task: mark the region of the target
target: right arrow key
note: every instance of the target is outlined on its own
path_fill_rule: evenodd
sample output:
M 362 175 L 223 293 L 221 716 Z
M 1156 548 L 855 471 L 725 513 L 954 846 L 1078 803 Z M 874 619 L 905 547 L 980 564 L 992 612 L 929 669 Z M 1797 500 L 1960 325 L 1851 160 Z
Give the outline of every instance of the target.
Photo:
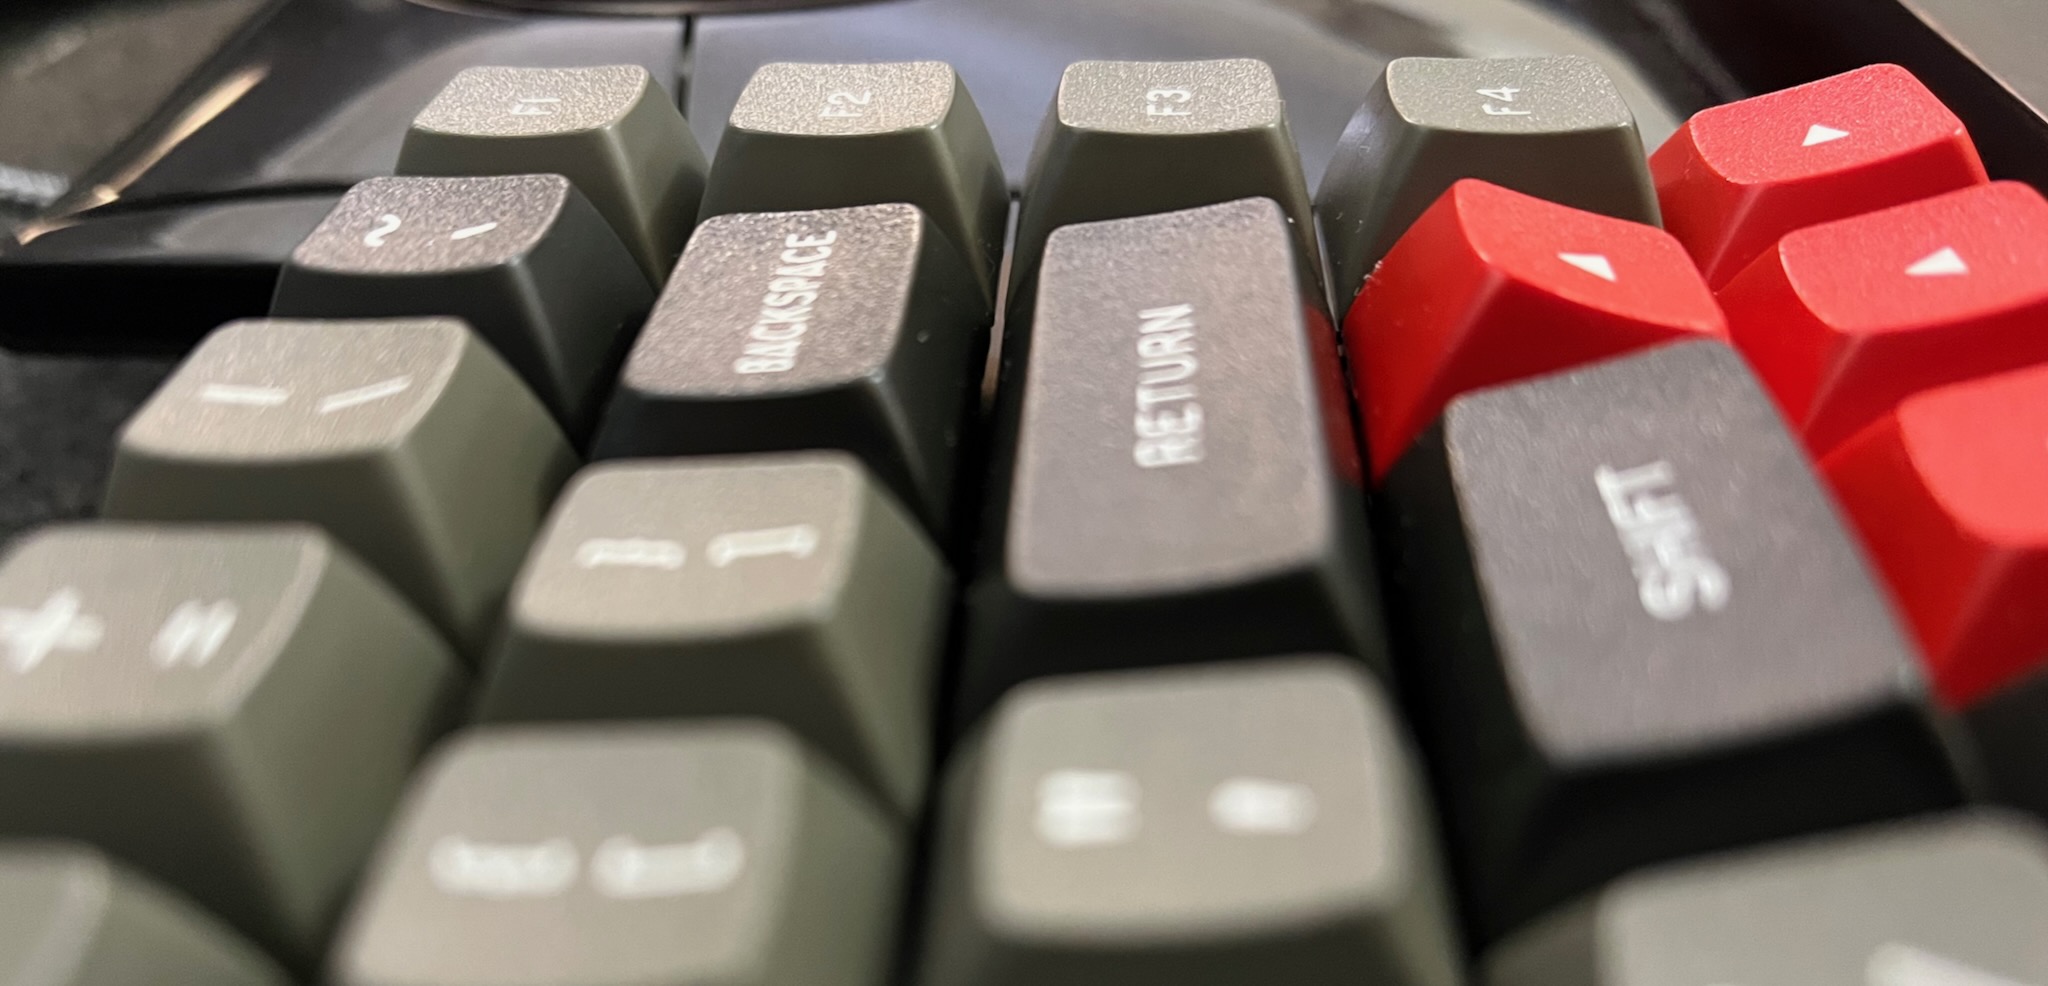
M 1814 455 L 1824 455 L 1916 391 L 2048 360 L 2048 334 L 2039 330 L 2048 313 L 2048 199 L 2021 182 L 1998 182 L 1791 233 L 1718 292 L 1732 334 Z

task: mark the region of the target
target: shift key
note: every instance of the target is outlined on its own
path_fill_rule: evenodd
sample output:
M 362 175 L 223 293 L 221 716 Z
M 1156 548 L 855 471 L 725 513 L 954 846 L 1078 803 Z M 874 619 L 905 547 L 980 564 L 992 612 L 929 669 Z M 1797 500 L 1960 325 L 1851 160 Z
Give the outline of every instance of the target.
M 1382 653 L 1359 491 L 1359 458 L 1338 376 L 1333 331 L 1298 271 L 1292 232 L 1280 206 L 1254 197 L 1180 212 L 1066 226 L 1048 239 L 1030 325 L 1006 355 L 994 453 L 1000 469 L 988 523 L 992 553 L 969 599 L 969 644 L 958 714 L 969 719 L 1009 685 L 1038 675 L 1301 651 L 1337 651 L 1377 661 Z

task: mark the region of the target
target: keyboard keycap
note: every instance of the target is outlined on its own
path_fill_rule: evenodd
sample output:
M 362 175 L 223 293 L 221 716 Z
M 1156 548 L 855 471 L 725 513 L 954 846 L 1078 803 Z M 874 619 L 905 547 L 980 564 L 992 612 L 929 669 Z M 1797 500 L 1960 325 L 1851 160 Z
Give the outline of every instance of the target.
M 460 317 L 476 329 L 522 376 L 576 439 L 594 426 L 609 376 L 630 343 L 632 330 L 653 301 L 652 288 L 612 229 L 569 181 L 555 174 L 469 178 L 407 177 L 370 179 L 355 186 L 296 250 L 280 275 L 271 313 L 279 317 L 402 318 L 424 313 Z
M 1906 70 L 1893 65 L 1874 65 L 1807 84 L 1704 110 L 1697 114 L 1651 156 L 1650 163 L 1667 228 L 1684 243 L 1713 287 L 1725 284 L 1782 236 L 1802 227 L 1849 217 L 1984 182 L 1988 179 L 1964 125 Z
M 1735 339 L 1815 455 L 1824 455 L 1916 390 L 2048 360 L 2048 334 L 2040 330 L 2048 314 L 2048 201 L 2027 185 L 2002 181 L 1791 233 L 1718 293 Z
M 1487 986 L 1660 986 L 1725 983 L 1735 986 L 2032 986 L 2048 979 L 2048 833 L 2011 815 L 1968 813 L 1774 846 L 1630 875 L 1501 947 L 1488 963 Z
M 102 511 L 106 516 L 148 520 L 287 520 L 318 524 L 373 566 L 465 650 L 481 648 L 494 628 L 500 603 L 555 493 L 575 467 L 577 459 L 546 411 L 505 364 L 455 319 L 379 321 L 252 320 L 228 324 L 206 340 L 122 430 Z
M 478 711 L 486 719 L 570 719 L 748 715 L 777 719 L 841 762 L 899 812 L 914 814 L 925 786 L 937 661 L 949 600 L 949 574 L 913 521 L 843 453 L 804 454 L 606 464 L 586 470 L 563 497 L 517 582 Z
M 1026 354 L 1011 350 L 995 455 L 1003 467 L 988 514 L 990 555 L 969 600 L 970 644 L 963 668 L 958 714 L 970 718 L 1016 681 L 1042 674 L 1302 651 L 1336 650 L 1379 663 L 1384 657 L 1362 513 L 1358 461 L 1329 326 L 1297 273 L 1285 213 L 1269 200 L 1251 199 L 1174 213 L 1066 227 L 1049 238 Z
M 1401 607 L 1421 729 L 1438 765 L 1467 885 L 1464 901 L 1481 938 L 1489 940 L 1556 904 L 1639 864 L 1943 806 L 1960 798 L 1939 712 L 1928 707 L 1916 658 L 1795 443 L 1737 355 L 1721 343 L 1687 343 L 1460 398 L 1391 473 L 1383 489 L 1384 531 L 1396 539 L 1390 581 Z
M 301 972 L 311 963 L 418 750 L 448 719 L 461 673 L 431 629 L 362 567 L 313 529 L 297 527 L 154 527 L 108 524 L 45 529 L 19 542 L 0 569 L 0 791 L 0 836 L 46 836 L 87 840 L 185 892 Z
M 1375 479 L 1384 475 L 1452 398 L 1474 388 L 1505 383 L 1667 341 L 1726 337 L 1727 327 L 1720 310 L 1681 246 L 1658 229 L 1562 206 L 1480 181 L 1460 181 L 1414 224 L 1367 281 L 1345 322 L 1345 338 Z
M 593 450 L 601 458 L 832 448 L 852 450 L 939 531 L 945 529 L 964 426 L 978 404 L 987 346 L 988 304 L 952 247 L 912 205 L 899 203 L 812 212 L 729 215 L 709 219 L 698 232 L 630 356 Z
M 1576 208 L 1652 225 L 1661 219 L 1635 118 L 1615 86 L 1595 61 L 1577 56 L 1510 58 L 1399 58 L 1391 62 L 1347 127 L 1316 195 L 1316 210 L 1330 258 L 1338 309 L 1347 310 L 1365 278 L 1415 221 L 1456 182 L 1474 178 Z
M 1250 197 L 1265 197 L 1279 204 L 1288 222 L 1300 263 L 1319 280 L 1321 276 L 1309 199 L 1278 83 L 1266 62 L 1244 58 L 1181 62 L 1081 61 L 1065 69 L 1053 105 L 1038 134 L 1024 188 L 1012 258 L 1012 293 L 1020 293 L 1039 263 L 1048 235 L 1061 226 L 1193 208 Z
M 556 174 L 565 175 L 606 219 L 652 283 L 661 285 L 691 232 L 704 186 L 707 162 L 671 96 L 639 65 L 615 65 L 580 68 L 473 67 L 458 73 L 412 123 L 396 163 L 398 174 L 438 176 Z
M 1952 708 L 1964 708 L 2048 664 L 2048 540 L 2048 382 L 2047 366 L 1930 390 L 1911 398 L 1827 458 L 1823 463 L 1838 498 L 1902 606 L 1926 656 L 1930 676 Z
M 734 213 L 827 209 L 898 202 L 914 203 L 955 246 L 985 298 L 992 298 L 1009 215 L 1009 191 L 995 148 L 971 96 L 950 65 L 934 61 L 865 64 L 766 64 L 756 71 L 737 101 L 719 142 L 703 206 L 705 217 Z
M 661 984 L 665 986 L 881 986 L 891 953 L 903 867 L 901 837 L 851 786 L 809 758 L 789 736 L 763 723 L 733 722 L 692 726 L 576 727 L 471 732 L 441 749 L 417 781 L 358 898 L 330 963 L 333 986 L 460 986 Z
M 269 960 L 196 908 L 84 845 L 53 842 L 0 843 L 0 981 L 15 986 L 131 986 L 155 983 L 188 983 L 209 986 L 285 986 L 287 979 Z
M 939 831 L 920 986 L 1121 986 L 1132 983 L 1447 986 L 1462 981 L 1423 794 L 1389 703 L 1353 662 L 1336 658 L 1301 658 L 1079 676 L 1035 682 L 1011 693 L 955 767 Z

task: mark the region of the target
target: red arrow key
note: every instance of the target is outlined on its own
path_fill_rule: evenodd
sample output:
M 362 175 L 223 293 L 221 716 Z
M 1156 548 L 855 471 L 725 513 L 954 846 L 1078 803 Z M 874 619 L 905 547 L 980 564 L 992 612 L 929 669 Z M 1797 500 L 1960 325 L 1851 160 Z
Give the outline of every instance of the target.
M 1914 391 L 2048 360 L 2048 200 L 2023 183 L 1999 182 L 1792 233 L 1718 293 L 1733 336 L 1816 456 L 1824 454 Z
M 1964 707 L 2048 662 L 2048 365 L 1930 390 L 1910 399 L 1825 459 L 1822 466 L 1914 626 L 1940 693 L 1953 706 Z
M 1783 235 L 1801 227 L 1852 216 L 1987 181 L 1985 171 L 1962 123 L 1908 71 L 1895 65 L 1874 65 L 1808 84 L 1701 111 L 1651 156 L 1651 167 L 1667 229 L 1684 244 L 1717 289 Z
M 1406 448 L 1454 397 L 1466 391 L 1559 370 L 1673 339 L 1726 338 L 1724 317 L 1682 247 L 1669 235 L 1653 227 L 1577 210 L 1476 180 L 1457 182 L 1411 226 L 1365 283 L 1343 328 L 1375 479 L 1382 477 Z

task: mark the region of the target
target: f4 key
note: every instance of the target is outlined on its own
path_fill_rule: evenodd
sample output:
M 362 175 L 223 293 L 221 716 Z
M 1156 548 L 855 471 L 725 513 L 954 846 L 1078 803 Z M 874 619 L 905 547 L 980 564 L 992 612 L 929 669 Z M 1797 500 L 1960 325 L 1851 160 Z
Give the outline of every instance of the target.
M 1389 575 L 1403 622 L 1425 747 L 1433 747 L 1470 909 L 1481 938 L 1492 938 L 1562 901 L 1645 863 L 1952 804 L 1963 793 L 1908 642 L 1792 438 L 1738 356 L 1723 343 L 1686 343 L 1459 398 L 1391 473 L 1382 491 L 1397 566 Z

